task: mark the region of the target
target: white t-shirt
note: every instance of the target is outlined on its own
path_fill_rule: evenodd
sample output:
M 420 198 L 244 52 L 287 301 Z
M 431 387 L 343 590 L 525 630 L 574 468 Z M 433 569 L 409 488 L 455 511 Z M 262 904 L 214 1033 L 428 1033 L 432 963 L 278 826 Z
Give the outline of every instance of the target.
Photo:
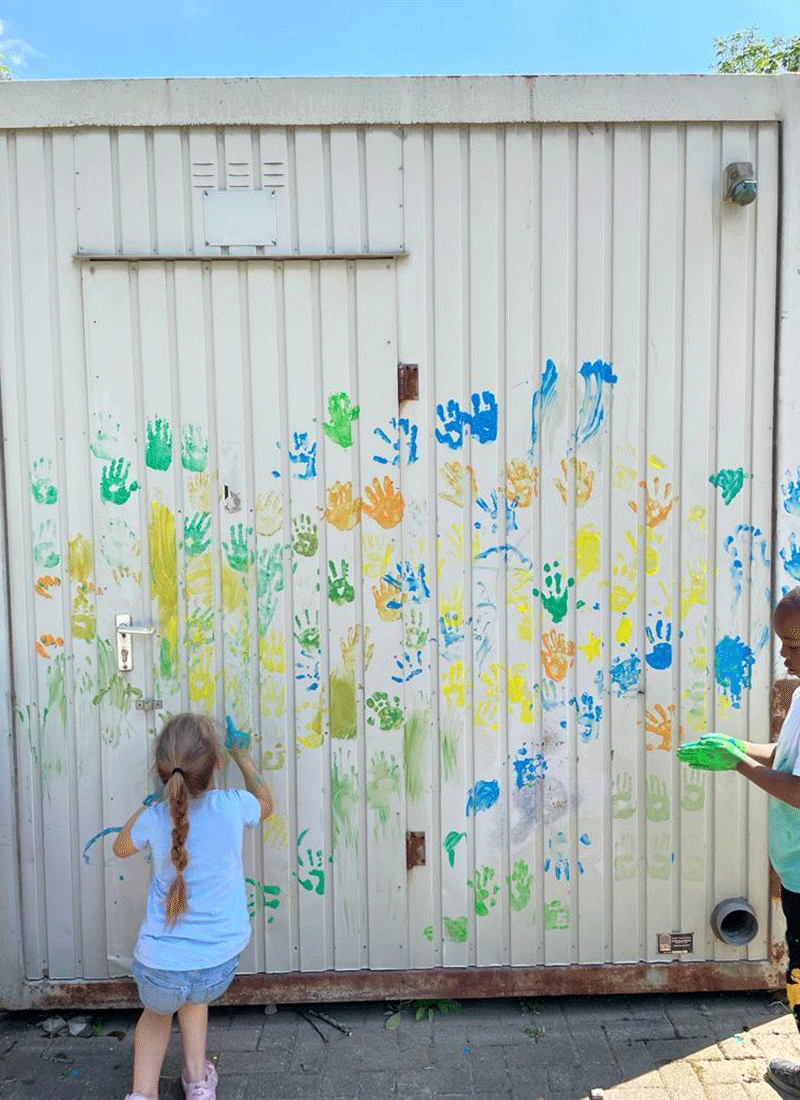
M 770 860 L 783 885 L 790 891 L 800 893 L 800 811 L 777 798 L 769 797 L 769 842 Z M 800 687 L 795 690 L 777 742 L 773 765 L 774 770 L 800 776 Z
M 212 790 L 190 801 L 188 811 L 189 829 L 185 845 L 189 860 L 184 874 L 187 890 L 188 912 L 181 915 L 171 930 L 166 927 L 166 897 L 176 872 L 170 858 L 173 825 L 167 801 L 153 804 L 133 824 L 130 837 L 138 850 L 149 844 L 152 851 L 154 872 L 149 891 L 146 913 L 134 951 L 134 957 L 143 965 L 154 968 L 181 971 L 200 969 L 220 965 L 237 955 L 249 943 L 251 928 L 247 908 L 242 857 L 243 826 L 257 826 L 261 811 L 259 801 L 247 790 Z

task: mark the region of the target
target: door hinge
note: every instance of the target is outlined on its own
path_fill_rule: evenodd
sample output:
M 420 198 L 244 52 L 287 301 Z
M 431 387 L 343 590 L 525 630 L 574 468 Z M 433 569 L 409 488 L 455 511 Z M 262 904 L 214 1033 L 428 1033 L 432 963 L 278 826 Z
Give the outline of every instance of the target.
M 406 401 L 411 400 L 418 400 L 419 396 L 419 369 L 417 364 L 398 364 L 398 403 L 401 404 Z

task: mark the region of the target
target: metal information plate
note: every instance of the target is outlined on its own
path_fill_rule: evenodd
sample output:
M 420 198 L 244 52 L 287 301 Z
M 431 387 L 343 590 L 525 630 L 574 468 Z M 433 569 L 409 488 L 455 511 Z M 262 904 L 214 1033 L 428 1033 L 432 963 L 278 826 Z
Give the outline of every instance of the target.
M 658 933 L 658 953 L 662 954 L 693 953 L 693 933 L 675 932 L 671 933 Z

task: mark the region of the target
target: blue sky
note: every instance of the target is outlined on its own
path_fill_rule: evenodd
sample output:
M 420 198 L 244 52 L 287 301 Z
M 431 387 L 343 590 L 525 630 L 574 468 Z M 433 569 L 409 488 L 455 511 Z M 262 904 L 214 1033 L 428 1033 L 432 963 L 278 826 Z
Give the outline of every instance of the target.
M 18 79 L 146 76 L 456 74 L 586 72 L 707 72 L 713 63 L 713 37 L 754 25 L 768 36 L 800 34 L 799 0 L 520 0 L 231 0 L 35 0 L 0 0 L 0 44 Z

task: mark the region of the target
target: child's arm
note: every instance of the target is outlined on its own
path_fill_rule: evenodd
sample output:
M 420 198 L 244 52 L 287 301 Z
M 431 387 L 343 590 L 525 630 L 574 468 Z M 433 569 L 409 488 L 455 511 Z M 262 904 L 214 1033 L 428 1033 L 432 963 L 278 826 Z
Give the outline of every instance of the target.
M 121 858 L 127 858 L 140 851 L 133 844 L 131 837 L 131 829 L 134 823 L 144 811 L 148 808 L 147 804 L 143 805 L 131 816 L 117 836 L 112 846 L 112 850 L 115 855 Z
M 249 755 L 242 748 L 232 745 L 229 749 L 230 754 L 237 763 L 242 773 L 246 788 L 261 803 L 261 823 L 273 813 L 273 801 L 270 791 L 263 779 L 258 773 Z
M 788 772 L 780 772 L 765 766 L 753 760 L 740 760 L 735 769 L 768 794 L 800 810 L 800 777 Z
M 774 759 L 777 742 L 769 743 L 766 744 L 762 743 L 744 742 L 746 752 L 751 759 L 771 769 Z

